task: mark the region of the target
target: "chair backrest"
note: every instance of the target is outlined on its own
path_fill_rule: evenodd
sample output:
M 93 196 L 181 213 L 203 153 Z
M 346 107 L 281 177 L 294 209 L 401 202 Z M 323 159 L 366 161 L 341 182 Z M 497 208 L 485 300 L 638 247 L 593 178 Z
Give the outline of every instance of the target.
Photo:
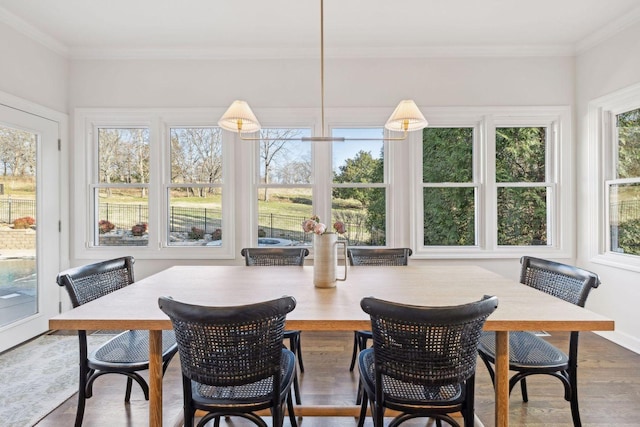
M 282 344 L 286 315 L 295 308 L 296 302 L 293 297 L 287 296 L 274 300 L 240 306 L 216 307 L 193 305 L 174 300 L 169 297 L 160 297 L 158 302 L 161 310 L 167 314 L 172 321 L 179 352 L 183 376 L 203 384 L 214 386 L 232 386 L 258 382 L 275 376 L 273 387 L 279 387 Z M 271 383 L 264 385 L 271 387 Z
M 548 260 L 526 256 L 521 258 L 522 269 L 521 270 L 520 282 L 524 284 L 542 291 L 576 305 L 583 307 L 591 290 L 599 286 L 600 280 L 596 274 L 580 268 Z
M 240 255 L 244 256 L 246 266 L 303 266 L 305 257 L 309 255 L 309 251 L 307 248 L 295 247 L 290 247 L 268 248 L 261 247 L 257 248 L 243 248 Z
M 359 265 L 382 266 L 404 266 L 408 265 L 408 259 L 412 254 L 412 250 L 409 248 L 348 248 L 348 256 L 350 265 L 354 266 Z
M 79 306 L 108 294 L 129 285 L 134 282 L 133 268 L 134 258 L 130 256 L 127 256 L 69 269 L 59 273 L 56 280 L 59 285 L 65 287 L 70 297 L 73 307 Z
M 408 305 L 385 301 L 369 297 L 361 300 L 361 307 L 371 318 L 376 375 L 383 375 L 410 383 L 432 386 L 441 386 L 461 383 L 471 377 L 475 372 L 477 357 L 477 347 L 482 328 L 487 317 L 497 308 L 498 298 L 485 296 L 482 300 L 458 306 L 431 307 Z

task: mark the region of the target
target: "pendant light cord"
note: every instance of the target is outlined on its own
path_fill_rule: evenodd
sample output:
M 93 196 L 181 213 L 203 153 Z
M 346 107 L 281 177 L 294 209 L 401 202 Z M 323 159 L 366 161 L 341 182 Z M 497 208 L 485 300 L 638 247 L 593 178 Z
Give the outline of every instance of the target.
M 324 98 L 324 13 L 323 0 L 320 0 L 320 64 L 321 68 L 320 72 L 321 78 L 320 77 L 321 89 L 321 134 L 323 138 L 325 135 L 325 121 Z

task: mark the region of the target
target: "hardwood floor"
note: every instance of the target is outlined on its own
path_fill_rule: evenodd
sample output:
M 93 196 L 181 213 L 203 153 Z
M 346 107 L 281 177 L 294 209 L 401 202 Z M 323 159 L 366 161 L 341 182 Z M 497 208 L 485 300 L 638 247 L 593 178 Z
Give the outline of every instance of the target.
M 640 356 L 600 337 L 593 333 L 581 333 L 579 375 L 580 408 L 583 426 L 640 426 Z M 331 333 L 303 332 L 302 341 L 305 369 L 300 379 L 303 404 L 354 404 L 357 374 L 348 372 L 353 333 Z M 84 426 L 99 427 L 147 426 L 147 403 L 138 387 L 133 389 L 131 404 L 124 404 L 125 378 L 119 376 L 109 375 L 99 379 L 95 384 L 93 397 L 87 401 Z M 564 401 L 562 384 L 556 379 L 544 376 L 535 376 L 529 378 L 529 403 L 522 403 L 519 389 L 515 389 L 511 398 L 510 426 L 572 427 L 569 403 Z M 181 412 L 181 386 L 179 361 L 175 358 L 164 377 L 164 424 L 170 426 L 179 419 Z M 493 391 L 488 373 L 480 361 L 476 377 L 476 413 L 486 427 L 493 427 Z M 39 423 L 38 427 L 73 426 L 77 400 L 75 395 Z M 357 425 L 353 417 L 324 418 L 316 417 L 304 417 L 299 420 L 300 427 L 351 427 Z M 548 339 L 563 349 L 567 340 L 565 334 L 556 334 Z M 221 425 L 240 427 L 253 425 L 243 420 L 231 420 Z M 408 427 L 434 425 L 427 421 L 413 420 L 404 424 Z M 373 426 L 369 418 L 365 426 Z M 285 427 L 290 424 L 285 418 Z

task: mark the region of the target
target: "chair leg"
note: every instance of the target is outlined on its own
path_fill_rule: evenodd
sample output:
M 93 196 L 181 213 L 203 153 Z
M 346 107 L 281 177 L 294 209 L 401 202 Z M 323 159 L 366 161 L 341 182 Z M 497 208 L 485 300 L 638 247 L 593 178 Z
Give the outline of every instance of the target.
M 132 390 L 132 384 L 133 382 L 131 378 L 127 378 L 127 383 L 125 395 L 125 402 L 130 402 L 130 398 Z
M 296 404 L 300 405 L 301 403 L 301 396 L 298 378 L 298 375 L 297 370 L 294 374 L 293 386 L 294 390 Z
M 365 398 L 364 393 L 362 385 L 360 381 L 359 380 L 358 385 L 356 401 L 356 405 L 358 405 L 362 403 L 366 397 Z
M 520 381 L 521 386 L 521 390 L 523 402 L 528 402 L 528 395 L 526 382 L 526 378 L 522 378 Z
M 300 373 L 304 373 L 304 367 L 302 355 L 301 340 L 301 334 L 299 333 L 297 334 L 296 345 L 296 355 L 300 369 Z
M 78 399 L 75 423 L 75 427 L 81 427 L 82 425 L 85 408 L 86 399 L 91 396 L 87 396 L 87 381 L 92 372 L 88 367 L 87 356 L 88 354 L 86 336 L 86 331 L 81 330 L 78 331 L 79 345 L 79 378 Z
M 366 414 L 368 401 L 368 397 L 367 397 L 365 392 L 363 390 L 363 395 L 361 398 L 361 404 L 360 412 L 358 420 L 358 424 L 357 427 L 363 427 L 366 418 Z
M 80 371 L 80 376 L 78 396 L 77 410 L 76 411 L 75 427 L 80 427 L 82 426 L 86 400 L 86 374 L 81 366 Z
M 466 400 L 463 405 L 462 411 L 463 419 L 463 423 L 464 427 L 473 427 L 475 423 L 475 373 L 469 378 L 467 380 L 465 386 L 465 390 Z
M 577 368 L 570 368 L 568 373 L 571 391 L 571 400 L 570 402 L 571 406 L 571 410 L 574 427 L 581 427 L 581 421 L 579 411 L 578 397 L 577 382 Z
M 289 336 L 289 348 L 296 356 L 301 372 L 304 373 L 304 366 L 302 357 L 301 342 L 301 334 L 298 332 Z
M 492 383 L 495 388 L 495 373 L 488 359 L 481 353 L 478 354 L 480 358 L 484 363 L 490 376 Z
M 294 410 L 293 400 L 291 394 L 290 390 L 287 396 L 287 409 L 291 426 L 293 427 L 297 427 L 297 422 Z
M 355 366 L 356 357 L 358 352 L 359 346 L 358 334 L 357 331 L 354 331 L 354 335 L 353 346 L 351 362 L 350 364 L 349 371 L 353 371 L 353 370 Z

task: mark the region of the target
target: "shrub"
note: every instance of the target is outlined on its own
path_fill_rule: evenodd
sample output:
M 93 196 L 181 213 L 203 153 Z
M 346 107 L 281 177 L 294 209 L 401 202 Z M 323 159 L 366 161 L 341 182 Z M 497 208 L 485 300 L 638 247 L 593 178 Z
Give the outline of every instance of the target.
M 205 231 L 194 226 L 194 227 L 191 228 L 191 230 L 188 235 L 189 239 L 198 240 L 203 239 L 204 237 Z
M 267 234 L 265 230 L 261 228 L 258 231 L 258 237 L 266 237 Z
M 212 233 L 211 238 L 212 236 L 212 240 L 221 240 L 222 236 L 222 232 L 220 228 L 218 228 Z
M 141 236 L 146 232 L 148 227 L 147 223 L 139 223 L 133 226 L 132 225 L 131 231 L 134 237 L 135 236 Z
M 18 218 L 13 221 L 14 229 L 27 229 L 31 227 L 31 226 L 35 224 L 35 219 L 32 217 L 20 217 L 22 218 Z
M 635 255 L 640 254 L 640 220 L 630 220 L 619 224 L 618 231 L 618 248 L 625 253 Z
M 99 232 L 99 234 L 104 234 L 111 231 L 115 228 L 114 224 L 107 220 L 100 220 L 98 224 Z

